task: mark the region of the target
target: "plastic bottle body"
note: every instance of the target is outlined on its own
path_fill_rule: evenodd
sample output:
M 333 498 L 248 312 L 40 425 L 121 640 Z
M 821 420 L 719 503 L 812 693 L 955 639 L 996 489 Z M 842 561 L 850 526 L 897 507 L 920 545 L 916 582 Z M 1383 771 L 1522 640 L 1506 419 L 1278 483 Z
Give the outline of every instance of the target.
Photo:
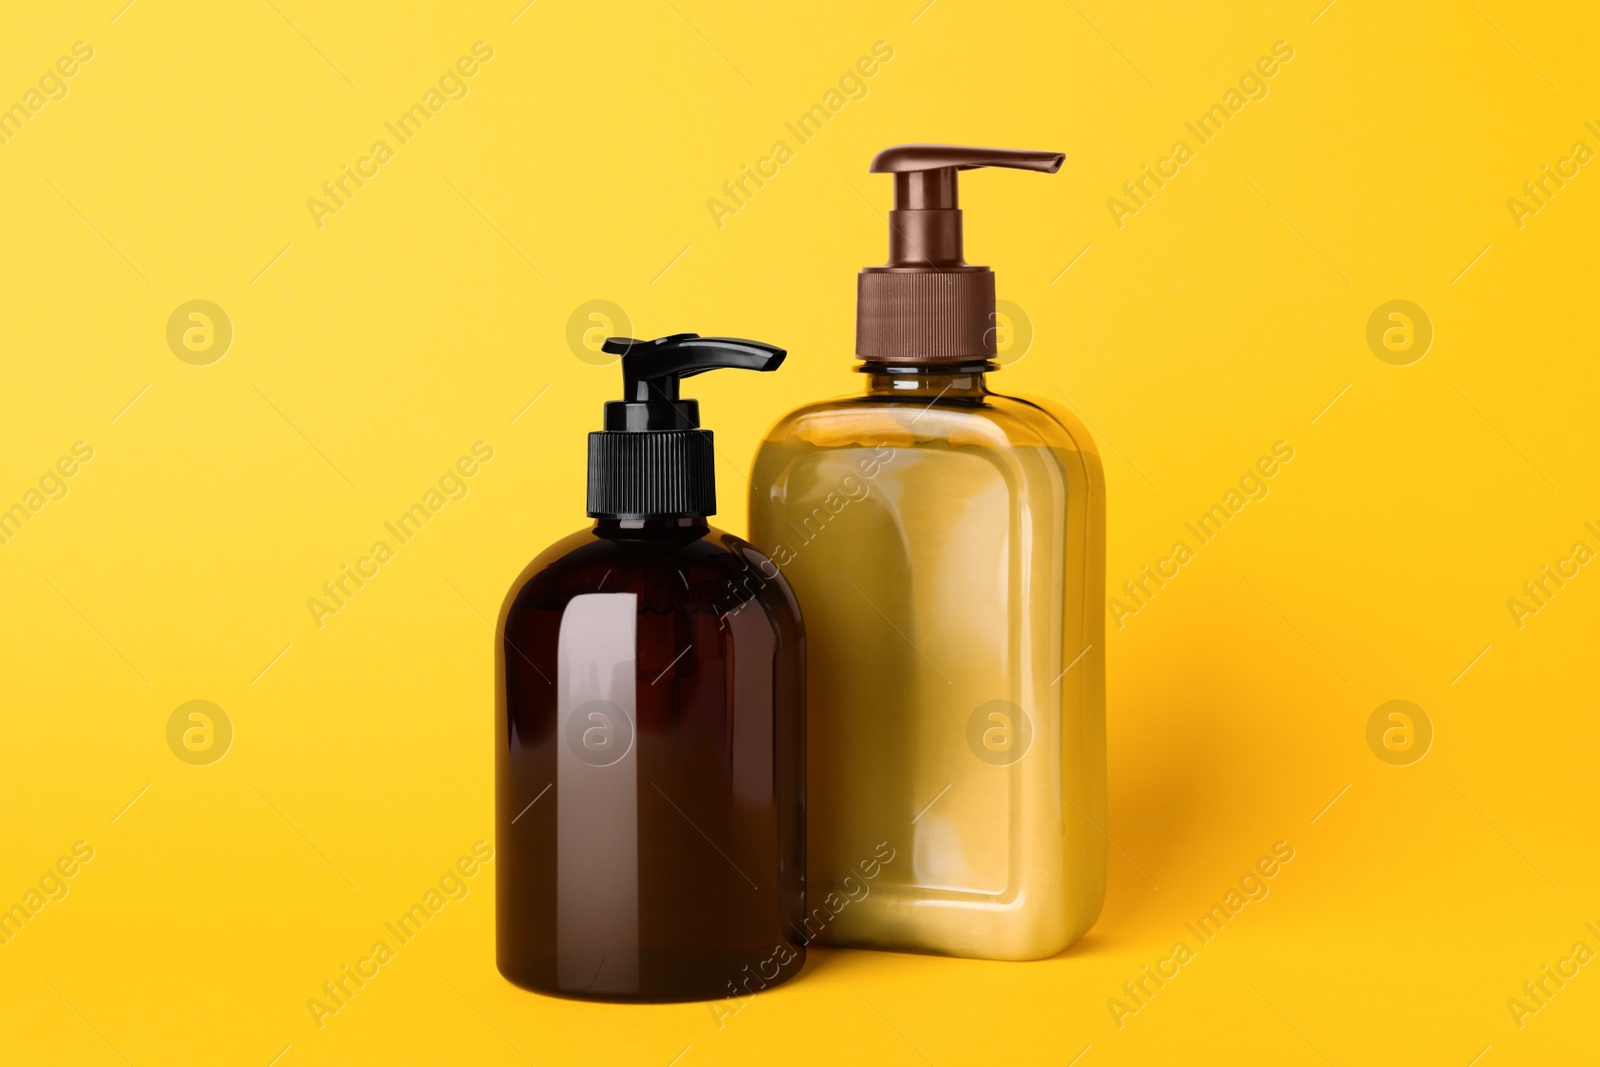
M 804 407 L 778 423 L 757 455 L 750 513 L 753 541 L 781 567 L 805 610 L 808 623 L 808 881 L 814 902 L 842 885 L 878 842 L 887 841 L 899 858 L 818 933 L 831 943 L 1002 959 L 1052 956 L 1081 936 L 1098 915 L 1105 882 L 1104 603 L 1104 482 L 1092 440 L 1071 414 L 987 392 L 978 370 L 885 369 L 871 375 L 868 395 Z
M 499 969 L 511 981 L 542 992 L 605 999 L 680 1000 L 744 996 L 793 976 L 804 962 L 804 945 L 796 932 L 804 913 L 804 633 L 795 600 L 774 565 L 744 541 L 694 522 L 602 523 L 544 552 L 515 582 L 501 611 L 497 639 L 497 932 Z

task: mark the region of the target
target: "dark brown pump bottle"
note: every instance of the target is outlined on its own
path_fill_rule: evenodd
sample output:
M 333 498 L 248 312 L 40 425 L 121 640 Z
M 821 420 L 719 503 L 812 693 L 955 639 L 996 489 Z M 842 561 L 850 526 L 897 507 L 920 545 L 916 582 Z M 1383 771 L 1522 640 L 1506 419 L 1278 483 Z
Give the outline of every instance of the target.
M 708 1000 L 754 992 L 795 975 L 804 961 L 804 635 L 797 603 L 776 565 L 746 542 L 707 524 L 715 509 L 712 433 L 700 428 L 697 402 L 679 397 L 679 379 L 715 368 L 774 371 L 786 352 L 758 342 L 680 334 L 652 341 L 612 338 L 603 349 L 621 356 L 626 397 L 605 405 L 604 431 L 589 436 L 588 512 L 595 526 L 562 540 L 535 559 L 513 583 L 500 613 L 497 649 L 497 942 L 499 970 L 517 985 L 557 995 L 621 1000 Z

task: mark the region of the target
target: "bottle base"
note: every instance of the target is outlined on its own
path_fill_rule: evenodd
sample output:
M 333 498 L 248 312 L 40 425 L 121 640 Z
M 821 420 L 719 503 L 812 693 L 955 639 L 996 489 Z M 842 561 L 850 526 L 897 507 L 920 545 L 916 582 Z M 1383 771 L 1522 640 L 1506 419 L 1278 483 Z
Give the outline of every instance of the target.
M 1093 910 L 1079 914 L 1070 925 L 1059 923 L 1026 923 L 979 925 L 968 916 L 925 914 L 916 917 L 857 914 L 850 923 L 845 917 L 820 933 L 816 941 L 823 946 L 1008 962 L 1029 962 L 1054 958 L 1072 950 L 1090 931 L 1099 912 L 1098 903 Z
M 568 958 L 545 954 L 502 954 L 496 963 L 502 976 L 520 988 L 549 996 L 590 1001 L 656 1003 L 708 1001 L 747 996 L 778 986 L 798 975 L 805 963 L 805 947 L 786 942 L 766 948 L 722 951 L 640 950 L 624 953 L 581 953 Z

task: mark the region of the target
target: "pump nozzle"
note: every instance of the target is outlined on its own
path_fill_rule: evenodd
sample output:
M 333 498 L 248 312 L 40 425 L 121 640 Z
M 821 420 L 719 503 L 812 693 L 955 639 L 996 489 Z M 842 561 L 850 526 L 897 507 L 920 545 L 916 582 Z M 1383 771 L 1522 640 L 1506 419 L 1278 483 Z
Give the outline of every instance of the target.
M 784 362 L 786 350 L 755 341 L 680 333 L 648 341 L 617 337 L 605 340 L 601 350 L 621 356 L 625 398 L 605 403 L 604 430 L 589 434 L 588 512 L 591 517 L 626 519 L 704 517 L 716 513 L 712 432 L 700 428 L 698 402 L 680 398 L 680 379 L 723 367 L 771 372 Z
M 957 172 L 990 166 L 1055 174 L 1065 157 L 1057 152 L 911 143 L 886 149 L 874 158 L 868 172 L 895 174 L 896 203 L 890 214 L 889 260 L 885 266 L 864 268 L 858 282 L 857 354 L 865 360 L 928 363 L 986 360 L 994 358 L 994 275 L 988 268 L 965 263 Z
M 958 208 L 958 171 L 994 167 L 1056 173 L 1064 161 L 1063 153 L 926 144 L 901 145 L 879 152 L 868 169 L 870 173 L 895 173 L 895 207 L 890 216 L 890 266 L 963 265 L 961 214 Z
M 624 379 L 624 400 L 606 404 L 606 431 L 686 429 L 699 426 L 697 402 L 691 400 L 679 402 L 679 380 L 714 369 L 729 368 L 763 371 L 775 370 L 784 361 L 786 350 L 758 342 L 735 338 L 703 337 L 693 333 L 680 333 L 648 341 L 618 337 L 605 339 L 601 350 L 621 356 Z

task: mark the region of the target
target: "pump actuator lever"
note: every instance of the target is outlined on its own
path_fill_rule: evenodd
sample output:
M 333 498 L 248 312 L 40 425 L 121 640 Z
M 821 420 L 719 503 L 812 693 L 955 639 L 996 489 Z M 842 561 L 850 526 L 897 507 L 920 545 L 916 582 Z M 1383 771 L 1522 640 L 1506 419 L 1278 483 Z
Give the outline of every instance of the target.
M 606 403 L 604 428 L 608 431 L 642 431 L 690 429 L 700 427 L 698 403 L 691 399 L 680 399 L 679 380 L 708 371 L 725 368 L 764 371 L 776 370 L 787 356 L 784 349 L 753 340 L 722 337 L 705 337 L 692 333 L 679 333 L 647 341 L 623 337 L 608 338 L 602 343 L 602 351 L 621 356 L 624 385 L 623 399 Z
M 720 337 L 702 337 L 693 333 L 681 333 L 647 341 L 618 337 L 605 339 L 601 350 L 622 357 L 626 401 L 635 402 L 663 399 L 675 400 L 679 398 L 678 383 L 680 379 L 712 370 L 726 368 L 766 371 L 774 370 L 784 361 L 786 350 L 757 341 Z

